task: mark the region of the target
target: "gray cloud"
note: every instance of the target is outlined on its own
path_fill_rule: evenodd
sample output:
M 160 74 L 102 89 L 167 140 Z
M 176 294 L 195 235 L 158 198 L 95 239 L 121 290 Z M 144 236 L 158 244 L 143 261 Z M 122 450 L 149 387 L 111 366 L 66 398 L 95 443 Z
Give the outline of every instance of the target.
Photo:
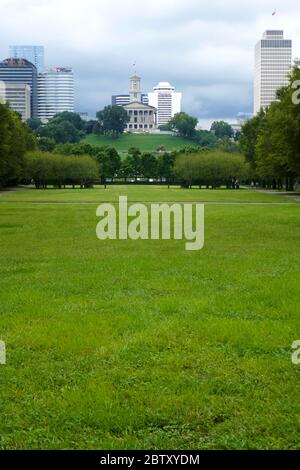
M 277 15 L 273 18 L 274 1 L 245 0 L 241 2 L 229 0 L 213 0 L 209 2 L 197 0 L 132 0 L 128 3 L 122 0 L 37 0 L 0 0 L 1 11 L 0 58 L 6 58 L 9 44 L 43 44 L 46 49 L 46 61 L 48 65 L 72 65 L 75 71 L 76 83 L 76 109 L 82 111 L 88 111 L 92 117 L 98 109 L 109 103 L 111 94 L 127 92 L 133 61 L 137 61 L 137 71 L 142 76 L 144 92 L 148 91 L 160 81 L 170 81 L 178 90 L 183 92 L 183 106 L 186 111 L 206 120 L 217 118 L 234 118 L 239 111 L 252 111 L 252 90 L 254 45 L 261 36 L 264 30 L 270 28 L 283 28 L 287 36 L 294 40 L 294 56 L 300 56 L 300 40 L 297 33 L 300 6 L 297 0 L 277 0 Z

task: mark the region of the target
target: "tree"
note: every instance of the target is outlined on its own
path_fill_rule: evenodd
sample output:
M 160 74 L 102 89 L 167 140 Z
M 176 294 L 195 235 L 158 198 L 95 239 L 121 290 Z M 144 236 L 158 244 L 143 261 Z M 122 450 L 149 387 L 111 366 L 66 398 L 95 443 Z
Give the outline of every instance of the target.
M 107 178 L 114 179 L 117 175 L 120 169 L 121 165 L 121 160 L 119 155 L 115 148 L 110 146 L 105 146 L 107 147 L 100 148 L 95 156 L 97 161 L 98 161 L 100 174 L 102 181 L 105 185 Z
M 215 136 L 219 139 L 221 139 L 227 136 L 227 137 L 232 138 L 234 134 L 234 132 L 231 126 L 227 123 L 223 121 L 216 121 L 212 123 L 211 128 L 211 132 L 214 132 Z
M 197 124 L 198 120 L 196 117 L 189 116 L 189 115 L 183 112 L 182 112 L 175 114 L 175 116 L 169 121 L 168 125 L 169 129 L 176 132 L 181 136 L 185 138 L 190 138 L 194 136 L 195 136 L 195 128 Z
M 197 130 L 195 133 L 195 141 L 201 146 L 207 148 L 213 148 L 216 146 L 218 139 L 213 132 L 212 132 L 205 130 Z
M 48 123 L 47 125 L 39 127 L 35 132 L 37 136 L 42 137 L 47 137 L 53 139 L 57 143 L 65 143 L 69 142 L 74 143 L 79 142 L 82 136 L 80 132 L 71 122 L 67 121 L 54 120 Z
M 249 169 L 242 155 L 225 153 L 217 150 L 201 152 L 195 154 L 179 154 L 176 158 L 174 172 L 177 177 L 183 181 L 187 187 L 191 187 L 193 184 L 210 186 L 213 188 L 225 185 L 228 187 L 232 186 L 232 181 L 241 180 L 247 178 L 249 173 Z
M 0 104 L 0 187 L 12 184 L 17 184 L 20 179 L 24 178 L 25 153 L 36 148 L 36 140 L 30 129 L 22 122 L 19 115 L 4 105 Z
M 95 146 L 84 142 L 79 142 L 81 143 L 76 143 L 74 144 L 70 143 L 60 144 L 56 145 L 55 152 L 56 153 L 66 155 L 85 155 L 96 156 L 99 151 L 104 150 L 102 149 L 106 147 Z
M 284 87 L 277 92 L 277 99 L 266 110 L 261 112 L 243 126 L 240 141 L 241 147 L 252 167 L 261 179 L 264 186 L 271 186 L 275 189 L 282 186 L 285 183 L 287 190 L 293 190 L 295 178 L 300 177 L 300 103 L 295 102 L 294 97 L 298 92 L 295 87 L 300 79 L 300 62 L 296 61 L 291 74 L 288 86 Z
M 218 140 L 217 145 L 216 147 L 222 151 L 224 152 L 231 153 L 238 153 L 240 152 L 240 148 L 238 143 L 234 141 L 233 141 L 227 136 L 226 136 L 221 139 Z
M 85 130 L 86 123 L 85 122 L 80 116 L 78 113 L 68 112 L 69 111 L 65 111 L 57 114 L 49 120 L 49 124 L 58 124 L 67 122 L 73 125 L 78 131 L 82 131 Z
M 133 177 L 135 176 L 135 172 L 132 164 L 132 160 L 128 154 L 124 160 L 122 160 L 120 169 L 119 174 L 121 178 L 122 176 L 125 180 L 126 181 L 128 177 Z
M 88 156 L 75 157 L 69 156 L 64 156 L 56 154 L 35 152 L 27 153 L 26 160 L 26 175 L 28 179 L 33 179 L 37 188 L 46 188 L 48 184 L 60 187 L 70 184 L 74 186 L 78 184 L 82 187 L 88 187 L 94 180 L 98 178 L 98 166 L 95 160 Z
M 246 159 L 250 164 L 253 171 L 256 172 L 256 147 L 258 140 L 259 135 L 263 128 L 266 114 L 262 109 L 256 116 L 246 122 L 242 127 L 240 139 L 240 146 L 242 151 L 245 155 Z
M 131 176 L 132 176 L 136 179 L 141 175 L 142 167 L 141 155 L 141 151 L 138 148 L 132 147 L 128 149 L 128 155 L 127 159 L 128 161 L 128 165 L 132 168 L 132 172 Z
M 38 118 L 31 118 L 27 120 L 26 123 L 29 128 L 34 131 L 35 130 L 42 126 L 42 121 Z
M 158 170 L 157 159 L 152 153 L 146 152 L 142 154 L 141 159 L 141 169 L 142 175 L 148 179 L 148 182 L 150 178 L 155 178 L 157 175 L 157 168 Z
M 93 126 L 92 134 L 93 133 L 97 135 L 100 135 L 104 133 L 103 129 L 99 121 L 96 121 L 94 125 Z
M 124 108 L 120 106 L 107 106 L 102 110 L 97 113 L 97 118 L 103 133 L 107 133 L 111 134 L 115 137 L 117 137 L 124 132 L 125 129 L 129 120 L 128 114 Z
M 176 157 L 176 155 L 174 152 L 170 153 L 171 152 L 166 152 L 158 156 L 158 176 L 161 178 L 165 178 L 168 183 L 169 183 L 171 178 L 173 175 L 174 166 Z
M 85 128 L 86 134 L 91 134 L 95 132 L 94 130 L 94 126 L 99 123 L 97 122 L 99 121 L 94 120 L 90 120 L 85 123 Z
M 46 152 L 50 152 L 54 150 L 56 145 L 56 143 L 54 139 L 52 138 L 46 137 L 42 137 L 38 139 L 38 145 L 39 149 Z

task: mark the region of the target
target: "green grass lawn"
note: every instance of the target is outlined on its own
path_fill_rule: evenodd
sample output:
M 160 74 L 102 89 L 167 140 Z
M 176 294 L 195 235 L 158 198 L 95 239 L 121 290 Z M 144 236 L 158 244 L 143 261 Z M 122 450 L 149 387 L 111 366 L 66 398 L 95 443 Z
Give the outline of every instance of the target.
M 109 189 L 75 190 L 21 191 L 0 196 L 0 340 L 6 341 L 7 365 L 0 365 L 0 449 L 276 449 L 300 449 L 300 368 L 291 364 L 291 344 L 300 337 L 300 271 L 300 205 L 283 197 L 247 191 L 209 191 L 140 187 L 114 187 Z M 131 201 L 208 201 L 205 210 L 205 248 L 198 252 L 185 252 L 183 241 L 99 241 L 96 237 L 96 206 L 102 201 L 117 201 L 118 194 L 127 195 Z M 225 204 L 233 202 L 262 202 L 270 204 Z
M 195 145 L 194 141 L 188 139 L 184 139 L 179 137 L 165 134 L 160 135 L 158 134 L 122 134 L 119 138 L 115 138 L 108 136 L 100 136 L 93 134 L 86 137 L 83 141 L 91 144 L 100 146 L 107 145 L 111 145 L 116 148 L 117 151 L 125 153 L 131 147 L 136 147 L 143 151 L 156 151 L 162 144 L 168 151 L 179 149 L 189 145 Z

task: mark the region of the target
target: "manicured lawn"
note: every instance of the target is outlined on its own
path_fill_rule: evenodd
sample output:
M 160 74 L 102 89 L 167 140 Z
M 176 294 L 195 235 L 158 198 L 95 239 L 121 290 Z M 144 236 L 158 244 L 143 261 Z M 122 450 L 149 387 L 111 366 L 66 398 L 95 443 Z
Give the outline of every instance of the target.
M 289 199 L 284 196 L 271 194 L 261 193 L 250 190 L 225 190 L 227 189 L 211 190 L 194 188 L 190 190 L 174 187 L 168 190 L 166 186 L 127 186 L 117 185 L 115 186 L 109 186 L 105 190 L 103 186 L 97 186 L 93 189 L 73 189 L 69 187 L 65 189 L 54 189 L 50 187 L 46 190 L 27 189 L 26 191 L 18 191 L 0 195 L 0 202 L 16 202 L 20 203 L 25 202 L 66 202 L 71 203 L 80 202 L 91 202 L 96 204 L 102 201 L 118 202 L 119 195 L 127 195 L 129 201 L 147 201 L 170 202 L 174 201 L 187 202 L 216 202 L 225 203 L 229 202 L 234 203 L 244 202 L 253 203 L 270 203 L 291 204 L 296 203 L 293 199 Z
M 111 145 L 116 148 L 120 152 L 126 152 L 131 147 L 136 147 L 143 151 L 156 151 L 160 146 L 164 146 L 169 151 L 182 148 L 189 145 L 195 145 L 195 142 L 188 139 L 184 139 L 179 137 L 165 134 L 160 135 L 152 134 L 122 134 L 118 139 L 107 136 L 100 136 L 92 134 L 87 136 L 83 141 L 91 144 L 100 146 L 107 145 Z
M 7 343 L 7 365 L 0 365 L 0 449 L 174 449 L 276 449 L 300 449 L 300 368 L 291 364 L 291 344 L 300 337 L 300 271 L 300 205 L 283 197 L 247 191 L 208 191 L 139 187 L 115 187 L 106 189 L 74 190 L 21 191 L 0 196 L 0 339 Z M 131 201 L 207 201 L 221 204 L 207 204 L 205 210 L 205 248 L 199 252 L 185 252 L 183 241 L 99 241 L 95 236 L 97 204 L 103 201 L 117 201 L 118 194 L 127 195 Z M 270 202 L 260 205 L 223 203 L 234 202 Z M 67 201 L 75 204 L 54 204 Z

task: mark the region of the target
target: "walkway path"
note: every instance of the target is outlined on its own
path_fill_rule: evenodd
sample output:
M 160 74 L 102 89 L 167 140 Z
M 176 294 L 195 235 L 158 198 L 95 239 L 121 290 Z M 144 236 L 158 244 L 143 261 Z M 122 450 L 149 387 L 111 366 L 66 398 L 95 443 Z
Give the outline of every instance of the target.
M 295 201 L 300 203 L 300 193 L 286 192 L 282 192 L 266 190 L 257 190 L 257 192 L 274 195 L 282 196 L 286 196 L 288 198 L 295 200 Z
M 14 192 L 27 189 L 31 189 L 35 187 L 31 185 L 29 186 L 20 186 L 11 188 L 7 188 L 2 190 L 0 190 L 0 196 L 3 195 L 4 195 L 10 192 Z

